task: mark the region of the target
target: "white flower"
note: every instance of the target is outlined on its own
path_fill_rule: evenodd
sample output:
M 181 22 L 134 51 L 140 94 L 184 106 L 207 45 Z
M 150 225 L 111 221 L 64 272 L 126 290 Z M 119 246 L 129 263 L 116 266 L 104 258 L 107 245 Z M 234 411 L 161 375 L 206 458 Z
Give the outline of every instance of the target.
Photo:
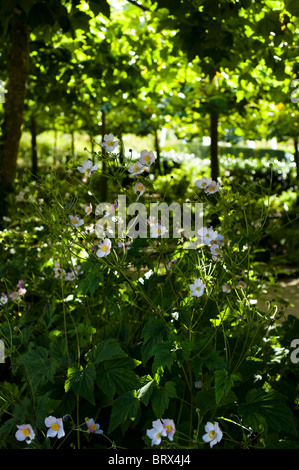
M 144 165 L 138 161 L 136 161 L 136 162 L 130 165 L 129 165 L 128 169 L 129 173 L 132 173 L 129 176 L 131 177 L 136 176 L 142 173 L 145 169 Z
M 197 231 L 198 234 L 201 242 L 205 244 L 205 245 L 209 245 L 212 241 L 216 240 L 216 239 L 218 235 L 217 231 L 215 231 L 211 228 L 203 227 Z
M 19 293 L 16 291 L 12 292 L 11 293 L 10 291 L 9 296 L 13 301 L 15 301 L 19 300 Z
M 223 283 L 222 290 L 222 291 L 227 293 L 231 292 L 231 288 L 232 289 L 230 284 L 226 283 L 224 285 Z
M 48 416 L 50 417 L 45 418 L 45 426 L 49 428 L 47 432 L 47 437 L 56 437 L 60 438 L 65 436 L 64 428 L 63 427 L 62 418 L 57 418 L 52 416 Z
M 6 304 L 8 299 L 5 293 L 1 293 L 0 302 L 1 306 L 2 305 Z
M 244 288 L 246 287 L 246 283 L 242 280 L 238 282 L 237 287 Z
M 215 243 L 211 245 L 210 250 L 213 256 L 212 255 L 213 260 L 217 261 L 217 260 L 223 256 L 222 250 L 220 246 L 217 244 Z
M 81 265 L 76 265 L 78 266 L 74 266 L 74 269 L 73 267 L 75 274 L 79 275 L 77 274 L 83 274 L 84 272 L 85 271 L 81 270 Z
M 153 152 L 152 151 L 144 150 L 140 152 L 140 158 L 137 160 L 143 165 L 149 166 L 155 161 L 155 157 Z
M 24 424 L 22 425 L 16 425 L 18 429 L 18 431 L 16 431 L 15 436 L 18 441 L 22 441 L 26 440 L 26 444 L 30 444 L 33 439 L 35 438 L 35 434 L 31 425 L 29 424 Z
M 77 167 L 78 170 L 82 173 L 86 173 L 87 176 L 90 177 L 92 173 L 98 169 L 98 168 L 97 164 L 93 165 L 91 160 L 84 160 L 81 167 Z
M 25 193 L 24 191 L 20 191 L 18 195 L 17 195 L 15 199 L 18 203 L 19 202 L 24 200 Z
M 84 220 L 79 218 L 77 215 L 75 216 L 70 215 L 69 217 L 71 221 L 71 225 L 77 228 L 84 224 Z
M 173 437 L 176 430 L 174 421 L 171 419 L 161 419 L 163 425 L 166 431 L 166 434 L 170 441 L 173 441 Z
M 59 278 L 57 277 L 64 278 L 62 277 L 66 276 L 66 272 L 63 268 L 62 271 L 59 267 L 59 269 L 55 269 L 54 272 L 55 278 Z
M 202 381 L 200 380 L 196 381 L 195 380 L 194 385 L 196 389 L 201 389 L 202 387 Z
M 55 262 L 54 265 L 54 270 L 59 270 L 60 268 L 60 263 L 59 262 Z
M 135 194 L 139 193 L 141 196 L 145 191 L 145 187 L 141 182 L 137 182 L 134 187 L 133 190 Z
M 211 181 L 209 185 L 206 187 L 205 192 L 207 194 L 212 194 L 216 193 L 219 189 L 220 185 L 219 182 Z
M 195 182 L 195 186 L 196 186 L 201 189 L 205 189 L 212 181 L 212 179 L 210 178 L 204 177 L 200 180 L 198 180 Z
M 117 147 L 118 143 L 119 142 L 114 140 L 115 138 L 113 134 L 106 134 L 105 133 L 103 142 L 99 145 L 101 145 L 101 147 L 105 148 L 107 152 L 111 152 Z
M 67 281 L 71 281 L 75 279 L 76 277 L 76 276 L 74 272 L 70 272 L 66 274 L 65 279 Z
M 190 289 L 192 293 L 191 296 L 201 297 L 203 293 L 206 285 L 206 284 L 203 283 L 201 279 L 195 279 L 194 283 L 189 286 L 189 290 Z
M 150 234 L 151 238 L 156 238 L 160 236 L 163 236 L 166 232 L 167 231 L 166 227 L 158 223 L 150 226 Z
M 103 242 L 99 245 L 99 248 L 96 253 L 97 256 L 100 257 L 108 256 L 111 250 L 111 242 L 109 238 L 105 238 Z
M 92 205 L 90 202 L 89 206 L 86 206 L 85 208 L 85 212 L 88 216 L 92 211 Z
M 158 419 L 152 422 L 153 429 L 148 430 L 146 432 L 147 435 L 152 441 L 151 445 L 159 445 L 161 442 L 161 437 L 165 437 L 167 434 L 167 432 L 160 419 Z
M 210 444 L 210 448 L 211 448 L 221 440 L 223 435 L 222 431 L 220 430 L 218 422 L 214 424 L 210 422 L 208 422 L 205 427 L 206 434 L 202 436 L 202 438 L 205 442 L 209 442 Z

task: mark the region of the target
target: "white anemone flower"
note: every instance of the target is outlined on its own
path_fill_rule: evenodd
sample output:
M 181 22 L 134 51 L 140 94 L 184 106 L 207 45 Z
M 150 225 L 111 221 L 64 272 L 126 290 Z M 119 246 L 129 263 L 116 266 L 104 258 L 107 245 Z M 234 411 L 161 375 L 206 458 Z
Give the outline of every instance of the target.
M 199 229 L 197 233 L 198 233 L 200 240 L 200 241 L 206 245 L 208 245 L 216 239 L 218 235 L 218 232 L 213 230 L 212 228 L 203 227 Z
M 216 183 L 216 182 L 212 180 L 208 186 L 206 187 L 205 192 L 207 194 L 213 194 L 217 192 L 218 191 L 220 186 L 219 182 Z
M 49 428 L 47 432 L 47 437 L 55 437 L 60 438 L 65 436 L 65 434 L 63 426 L 62 418 L 57 418 L 52 416 L 48 416 L 50 417 L 45 418 L 45 426 Z
M 202 436 L 202 438 L 205 442 L 210 443 L 210 448 L 211 448 L 221 440 L 223 435 L 222 431 L 220 429 L 218 422 L 214 424 L 208 421 L 205 427 L 206 434 Z
M 212 181 L 212 179 L 211 178 L 203 177 L 202 179 L 198 180 L 195 182 L 195 186 L 201 189 L 205 189 Z
M 92 173 L 98 169 L 98 167 L 96 163 L 94 166 L 91 160 L 85 160 L 84 162 L 83 160 L 82 166 L 77 168 L 80 172 L 84 174 L 86 173 L 87 176 L 90 177 Z
M 173 441 L 173 437 L 176 430 L 174 421 L 171 419 L 161 419 L 163 425 L 166 431 L 166 434 L 167 436 L 170 441 Z
M 111 134 L 105 134 L 103 140 L 104 141 L 100 144 L 107 152 L 111 152 L 114 151 L 118 144 L 118 141 L 114 140 L 115 139 L 114 135 L 110 133 Z
M 220 258 L 222 258 L 223 254 L 221 246 L 220 246 L 216 243 L 215 243 L 211 245 L 210 250 L 212 254 L 212 259 L 216 261 Z
M 24 424 L 22 425 L 16 425 L 18 429 L 15 434 L 16 439 L 19 441 L 23 441 L 25 440 L 27 444 L 30 444 L 33 439 L 35 438 L 35 434 L 31 425 L 29 424 Z
M 67 281 L 71 281 L 75 279 L 76 278 L 76 274 L 74 272 L 70 272 L 66 274 L 65 279 Z
M 237 287 L 244 288 L 246 287 L 246 283 L 242 280 L 238 282 Z
M 231 285 L 228 283 L 224 283 L 222 287 L 222 291 L 226 293 L 230 293 L 232 288 L 231 289 Z
M 156 238 L 160 236 L 163 236 L 166 232 L 167 231 L 166 227 L 158 223 L 150 226 L 150 234 L 151 238 Z
M 135 194 L 139 193 L 140 197 L 145 191 L 145 187 L 141 182 L 137 182 L 134 187 L 133 190 Z
M 128 170 L 130 174 L 129 176 L 131 177 L 139 175 L 145 170 L 145 167 L 141 162 L 137 161 L 136 162 L 130 165 L 129 164 Z
M 91 214 L 92 210 L 92 204 L 90 203 L 89 205 L 85 207 L 85 212 L 87 215 Z
M 105 238 L 103 242 L 99 245 L 99 249 L 97 250 L 96 255 L 99 257 L 104 257 L 108 256 L 111 250 L 111 241 L 109 238 Z
M 152 429 L 148 429 L 146 432 L 147 435 L 152 441 L 151 445 L 159 445 L 161 442 L 161 437 L 165 437 L 167 435 L 167 431 L 163 425 L 160 419 L 158 419 L 152 422 Z
M 1 305 L 5 305 L 7 303 L 8 299 L 6 294 L 5 293 L 1 293 L 0 299 L 0 303 Z
M 138 161 L 143 165 L 150 166 L 155 160 L 155 156 L 153 152 L 151 151 L 146 150 L 142 150 L 140 154 L 140 157 Z
M 79 218 L 79 216 L 74 216 L 70 215 L 69 217 L 71 221 L 71 225 L 77 228 L 84 224 L 84 220 Z
M 191 296 L 194 296 L 199 297 L 203 295 L 204 289 L 206 285 L 207 284 L 204 284 L 202 280 L 198 278 L 199 279 L 195 279 L 193 284 L 190 285 L 189 288 L 192 293 L 191 292 Z

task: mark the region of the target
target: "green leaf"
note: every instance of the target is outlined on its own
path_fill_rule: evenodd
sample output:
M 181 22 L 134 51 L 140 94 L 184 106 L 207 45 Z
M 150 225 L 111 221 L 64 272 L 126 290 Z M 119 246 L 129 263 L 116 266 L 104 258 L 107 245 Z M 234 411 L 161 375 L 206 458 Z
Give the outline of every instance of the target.
M 170 398 L 176 398 L 177 396 L 175 386 L 175 384 L 171 381 L 166 382 L 164 387 L 160 386 L 154 389 L 153 394 L 152 401 L 151 399 L 152 408 L 157 418 L 162 418 L 163 414 L 168 407 Z
M 105 361 L 101 368 L 97 372 L 96 382 L 98 386 L 108 397 L 113 398 L 116 393 L 122 394 L 122 393 L 139 388 L 140 384 L 138 377 L 132 369 L 141 363 L 140 362 L 130 358 L 122 358 L 117 360 Z
M 261 431 L 260 425 L 261 426 L 270 428 L 275 431 L 285 431 L 295 435 L 297 434 L 294 418 L 291 410 L 287 407 L 285 397 L 282 395 L 274 391 L 266 392 L 265 390 L 257 389 L 252 389 L 246 394 L 245 403 L 239 405 L 239 412 L 243 418 L 244 425 L 249 426 L 255 431 Z
M 90 403 L 95 404 L 94 397 L 94 381 L 96 377 L 95 369 L 93 365 L 89 365 L 84 369 L 76 364 L 68 369 L 67 378 L 65 382 L 65 389 L 66 393 L 69 389 L 72 389 L 74 393 L 78 394 L 83 397 L 87 399 Z
M 297 0 L 285 0 L 285 3 L 286 9 L 292 16 L 296 16 L 299 17 L 299 4 Z
M 142 387 L 137 391 L 137 395 L 141 402 L 145 404 L 147 407 L 150 398 L 152 394 L 155 383 L 155 382 L 150 376 L 146 376 L 146 380 L 148 380 L 143 387 Z M 141 381 L 143 382 L 142 378 Z
M 35 350 L 30 351 L 24 354 L 18 362 L 19 366 L 25 366 L 27 372 L 30 377 L 31 383 L 35 392 L 37 387 L 41 386 L 49 382 L 54 382 L 54 373 L 57 367 L 57 363 L 52 357 L 51 360 L 48 356 L 48 351 L 43 347 L 37 346 Z
M 108 433 L 110 433 L 120 425 L 124 423 L 129 418 L 135 418 L 140 408 L 140 403 L 136 391 L 130 391 L 123 394 L 116 399 L 111 413 L 109 426 Z
M 158 368 L 162 368 L 164 371 L 165 367 L 167 367 L 170 373 L 171 371 L 171 367 L 173 363 L 174 358 L 171 352 L 172 345 L 169 341 L 161 343 L 155 345 L 152 350 L 152 354 L 154 355 L 154 360 L 152 366 L 152 370 L 154 374 L 158 369 Z
M 215 380 L 215 394 L 216 404 L 218 405 L 222 399 L 224 399 L 229 393 L 234 384 L 235 381 L 240 381 L 242 377 L 238 374 L 233 374 L 229 375 L 227 371 L 228 370 L 222 369 L 220 370 L 216 370 L 214 374 Z
M 126 357 L 127 355 L 122 349 L 117 342 L 111 339 L 107 339 L 102 342 L 96 346 L 93 355 L 93 360 L 95 363 L 100 362 L 102 362 L 106 360 L 110 360 L 117 359 L 122 357 Z

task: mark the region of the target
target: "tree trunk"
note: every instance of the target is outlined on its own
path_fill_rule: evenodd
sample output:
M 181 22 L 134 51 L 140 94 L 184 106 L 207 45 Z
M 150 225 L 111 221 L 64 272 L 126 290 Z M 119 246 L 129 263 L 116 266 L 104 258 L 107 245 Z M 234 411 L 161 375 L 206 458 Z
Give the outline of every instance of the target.
M 156 128 L 154 132 L 155 144 L 155 149 L 157 156 L 156 162 L 156 166 L 158 170 L 158 174 L 161 175 L 161 168 L 160 153 L 160 149 L 158 135 L 158 131 Z
M 19 18 L 19 12 L 16 8 L 13 13 L 12 26 L 12 45 L 10 58 L 9 77 L 7 87 L 6 101 L 4 105 L 3 146 L 2 152 L 0 155 L 1 175 L 1 179 L 0 183 L 1 191 L 0 217 L 4 215 L 6 211 L 6 196 L 12 190 L 17 166 L 17 159 L 21 134 L 26 85 L 28 73 L 29 47 L 30 35 L 29 28 L 27 24 Z
M 219 117 L 217 112 L 211 112 L 210 120 L 211 148 L 210 146 L 211 168 L 211 176 L 214 181 L 217 181 L 219 174 L 218 147 L 218 121 Z
M 107 196 L 107 177 L 103 175 L 102 174 L 101 183 L 101 196 L 102 202 L 106 202 Z M 105 111 L 102 111 L 102 143 L 104 140 L 104 136 L 106 133 L 106 115 Z M 103 148 L 103 154 L 102 152 L 103 157 L 102 166 L 102 172 L 106 174 L 107 168 L 106 163 L 104 159 L 105 158 L 107 157 L 107 154 Z
M 31 119 L 30 127 L 31 135 L 31 139 L 32 159 L 32 173 L 34 177 L 36 177 L 38 173 L 38 169 L 37 150 L 37 136 L 36 125 L 36 121 L 34 116 L 32 116 Z
M 54 129 L 54 149 L 53 162 L 55 168 L 57 161 L 58 140 L 58 133 L 56 129 Z
M 73 158 L 75 154 L 75 134 L 73 130 L 71 133 L 71 152 Z
M 296 175 L 297 183 L 299 183 L 299 155 L 298 140 L 298 136 L 295 136 L 293 140 L 294 142 L 294 158 L 296 166 Z M 299 193 L 297 193 L 297 197 L 296 204 L 299 205 Z

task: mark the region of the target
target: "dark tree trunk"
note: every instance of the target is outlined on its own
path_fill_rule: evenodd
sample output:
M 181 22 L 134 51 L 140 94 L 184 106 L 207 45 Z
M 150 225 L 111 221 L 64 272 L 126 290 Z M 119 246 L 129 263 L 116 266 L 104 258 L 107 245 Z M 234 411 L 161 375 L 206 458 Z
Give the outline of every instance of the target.
M 75 134 L 73 130 L 71 133 L 71 152 L 73 158 L 75 154 Z
M 4 215 L 6 211 L 6 195 L 13 190 L 13 186 L 17 165 L 17 159 L 21 134 L 26 85 L 28 72 L 29 46 L 29 28 L 27 24 L 19 18 L 19 11 L 15 8 L 12 21 L 12 45 L 10 58 L 9 77 L 7 87 L 6 101 L 4 105 L 3 146 L 0 156 L 1 176 L 0 186 L 1 192 L 0 217 Z
M 101 196 L 102 202 L 106 202 L 107 196 L 107 176 L 102 175 L 101 182 Z M 104 141 L 104 136 L 106 133 L 106 114 L 103 110 L 102 113 L 102 141 Z M 103 159 L 107 157 L 107 154 L 104 149 L 103 152 L 102 171 L 105 175 L 107 170 L 106 161 Z
M 294 142 L 294 158 L 296 166 L 296 176 L 297 182 L 299 185 L 299 155 L 298 140 L 298 136 L 295 136 L 293 140 Z M 297 196 L 296 204 L 299 205 L 299 193 L 298 191 Z
M 121 165 L 123 164 L 124 160 L 124 145 L 122 136 L 120 135 L 118 139 L 119 141 L 119 161 Z
M 219 176 L 219 172 L 218 149 L 218 117 L 219 119 L 218 113 L 214 112 L 212 112 L 210 118 L 210 129 L 211 145 L 210 149 L 211 165 L 211 176 L 214 181 L 216 181 Z
M 57 160 L 58 141 L 58 133 L 56 129 L 54 129 L 54 149 L 53 162 L 54 166 L 56 166 Z
M 37 148 L 37 138 L 36 121 L 34 116 L 32 116 L 31 119 L 30 127 L 31 135 L 31 139 L 32 159 L 32 172 L 33 176 L 37 176 L 38 172 L 38 167 Z
M 155 143 L 155 149 L 157 156 L 156 163 L 156 167 L 158 171 L 158 174 L 161 175 L 161 166 L 160 153 L 160 149 L 158 135 L 158 131 L 159 130 L 155 129 L 155 135 L 154 133 Z

